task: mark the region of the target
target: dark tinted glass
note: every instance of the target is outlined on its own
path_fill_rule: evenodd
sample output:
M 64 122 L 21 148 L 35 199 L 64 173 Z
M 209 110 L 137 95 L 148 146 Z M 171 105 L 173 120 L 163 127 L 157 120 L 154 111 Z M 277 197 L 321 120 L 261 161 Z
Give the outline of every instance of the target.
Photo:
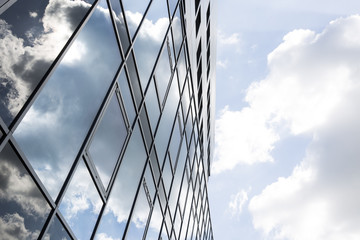
M 106 207 L 96 234 L 96 239 L 102 239 L 106 237 L 116 239 L 122 239 L 126 225 L 139 183 L 142 172 L 147 158 L 142 137 L 140 133 L 138 125 L 136 125 L 128 144 L 125 154 L 123 158 L 116 178 Z
M 127 134 L 127 130 L 120 107 L 118 99 L 115 92 L 112 97 L 104 115 L 97 129 L 91 144 L 89 148 L 89 152 L 94 163 L 98 171 L 105 188 L 107 188 L 109 181 L 114 170 L 115 165 L 117 161 Z
M 85 15 L 88 11 L 93 1 L 84 1 L 56 0 L 52 1 L 44 0 L 18 0 L 2 14 L 0 16 L 0 80 L 2 84 L 0 84 L 0 115 L 8 126 L 21 109 L 49 68 Z
M 8 142 L 0 153 L 0 213 L 1 239 L 36 239 L 41 230 L 50 211 L 50 207 L 46 200 L 23 165 L 18 156 L 13 149 L 11 145 Z
M 45 239 L 48 240 L 59 240 L 57 239 L 66 240 L 70 240 L 72 239 L 67 232 L 57 216 L 55 216 L 50 225 L 48 231 L 45 235 Z
M 81 32 L 44 88 L 14 133 L 16 139 L 42 181 L 49 191 L 51 196 L 55 199 L 87 133 L 102 102 L 118 67 L 121 61 L 115 36 L 108 11 L 105 0 L 102 0 L 88 22 Z

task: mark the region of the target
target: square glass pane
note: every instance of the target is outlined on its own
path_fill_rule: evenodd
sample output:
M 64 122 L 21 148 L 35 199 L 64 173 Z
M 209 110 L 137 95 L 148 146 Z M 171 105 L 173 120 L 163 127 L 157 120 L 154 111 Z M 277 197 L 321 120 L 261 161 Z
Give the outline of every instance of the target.
M 128 221 L 130 213 L 135 197 L 136 192 L 140 182 L 141 175 L 143 171 L 147 158 L 142 137 L 140 133 L 139 125 L 137 125 L 132 133 L 118 172 L 105 209 L 100 223 L 97 232 L 95 239 L 111 238 L 116 239 L 122 239 L 126 225 Z
M 59 209 L 62 214 L 74 233 L 76 237 L 80 240 L 90 239 L 94 227 L 103 203 L 100 197 L 84 162 L 82 160 L 78 166 L 75 173 L 65 194 L 60 204 Z
M 62 1 L 36 0 L 32 1 L 24 0 L 18 0 L 0 15 L 0 27 L 1 31 L 0 38 L 0 94 L 0 115 L 8 127 L 14 119 L 46 73 L 55 59 L 80 23 L 90 8 L 94 0 L 86 1 L 74 1 L 66 0 Z
M 2 150 L 0 154 L 0 213 L 1 239 L 28 239 L 32 238 L 36 239 L 42 228 L 51 209 L 49 205 L 29 174 L 12 147 L 8 142 Z
M 89 152 L 94 163 L 97 169 L 101 179 L 106 189 L 110 180 L 120 153 L 127 135 L 127 130 L 120 107 L 118 99 L 115 92 L 112 97 L 104 115 L 97 129 L 89 148 Z
M 16 139 L 41 180 L 51 195 L 55 199 L 86 136 L 121 62 L 121 59 L 113 27 L 110 18 L 108 9 L 101 6 L 107 6 L 106 1 L 102 0 L 88 21 L 35 101 L 14 133 Z

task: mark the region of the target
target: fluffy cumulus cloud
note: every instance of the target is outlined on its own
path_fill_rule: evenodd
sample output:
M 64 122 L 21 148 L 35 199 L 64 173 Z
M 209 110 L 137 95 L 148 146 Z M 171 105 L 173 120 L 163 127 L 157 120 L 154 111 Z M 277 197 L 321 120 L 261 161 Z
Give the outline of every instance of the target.
M 357 104 L 360 100 L 359 64 L 360 50 L 360 35 L 357 30 L 360 26 L 360 16 L 353 16 L 334 20 L 319 34 L 306 30 L 295 30 L 284 37 L 283 43 L 270 54 L 268 58 L 270 72 L 266 79 L 251 86 L 248 91 L 247 100 L 252 110 L 262 112 L 266 119 L 271 122 L 270 128 L 279 129 L 279 123 L 285 124 L 291 134 L 308 134 L 313 137 L 305 157 L 288 177 L 282 177 L 265 188 L 261 193 L 250 200 L 249 209 L 253 217 L 253 225 L 271 239 L 310 240 L 360 239 L 360 232 L 358 225 L 360 218 L 360 209 L 358 205 L 360 198 L 359 151 L 360 133 L 359 127 L 360 115 Z
M 216 139 L 215 160 L 213 166 L 213 173 L 218 173 L 234 167 L 239 164 L 252 164 L 258 162 L 273 161 L 271 151 L 283 134 L 311 134 L 318 128 L 330 120 L 329 116 L 353 87 L 359 74 L 358 60 L 360 52 L 359 35 L 355 30 L 359 24 L 359 15 L 343 19 L 339 19 L 330 23 L 324 31 L 318 34 L 309 30 L 295 30 L 287 34 L 280 45 L 274 51 L 268 55 L 268 66 L 269 72 L 266 78 L 259 82 L 254 82 L 247 90 L 245 101 L 250 105 L 240 111 L 235 111 L 225 108 L 216 122 Z

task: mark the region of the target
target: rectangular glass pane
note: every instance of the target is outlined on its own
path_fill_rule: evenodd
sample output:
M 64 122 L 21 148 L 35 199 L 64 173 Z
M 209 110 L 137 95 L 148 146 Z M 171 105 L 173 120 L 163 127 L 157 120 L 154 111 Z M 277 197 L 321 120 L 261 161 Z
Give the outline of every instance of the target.
M 126 76 L 125 70 L 123 69 L 120 74 L 117 80 L 119 86 L 126 112 L 130 126 L 131 126 L 136 116 L 136 114 L 134 106 L 134 102 L 132 96 L 131 89 L 129 85 L 128 80 Z
M 121 60 L 115 35 L 111 22 L 108 9 L 98 6 L 95 11 L 70 48 L 36 100 L 16 130 L 14 136 L 52 197 L 55 199 L 81 146 L 120 64 Z
M 113 12 L 112 10 L 113 17 L 115 21 L 117 30 L 123 49 L 124 53 L 126 53 L 129 47 L 129 38 L 124 18 L 123 12 L 120 5 L 120 1 L 118 0 L 110 0 L 111 5 Z
M 27 0 L 18 0 L 4 12 L 0 16 L 0 88 L 0 115 L 8 127 L 26 102 L 68 40 L 80 23 L 88 11 L 93 1 L 74 1 L 66 0 L 60 1 L 38 0 L 31 1 Z

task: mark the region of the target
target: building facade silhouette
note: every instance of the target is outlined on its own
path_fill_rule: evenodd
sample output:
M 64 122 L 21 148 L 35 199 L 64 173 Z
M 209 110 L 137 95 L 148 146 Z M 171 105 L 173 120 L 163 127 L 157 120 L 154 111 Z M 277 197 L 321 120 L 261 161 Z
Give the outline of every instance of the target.
M 207 191 L 214 136 L 215 52 L 215 4 L 209 0 L 184 1 L 169 0 L 0 0 L 0 239 L 150 239 L 183 239 L 212 240 L 213 236 Z

